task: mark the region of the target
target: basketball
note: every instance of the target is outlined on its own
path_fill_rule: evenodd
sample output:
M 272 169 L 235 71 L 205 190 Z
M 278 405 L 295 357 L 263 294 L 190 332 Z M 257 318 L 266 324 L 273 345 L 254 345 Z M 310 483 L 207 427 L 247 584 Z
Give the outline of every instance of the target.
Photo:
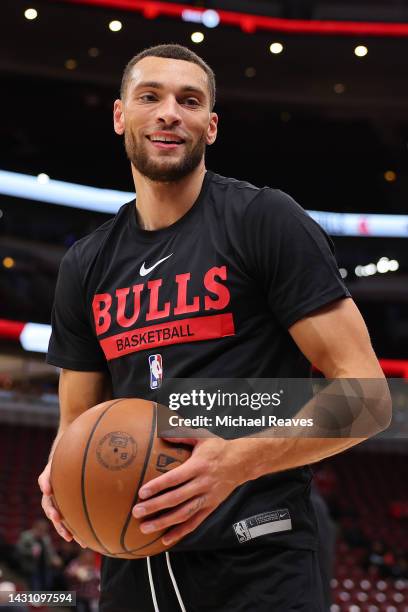
M 104 555 L 120 558 L 139 558 L 157 554 L 166 549 L 160 540 L 165 531 L 152 534 L 143 534 L 139 528 L 139 521 L 132 516 L 132 508 L 138 501 L 138 492 L 143 484 L 183 463 L 190 455 L 189 447 L 169 443 L 157 437 L 157 423 L 159 411 L 168 409 L 153 402 L 139 399 L 117 399 L 102 403 L 84 412 L 67 429 L 57 445 L 52 462 L 51 474 L 54 502 L 64 518 L 65 526 L 88 547 Z

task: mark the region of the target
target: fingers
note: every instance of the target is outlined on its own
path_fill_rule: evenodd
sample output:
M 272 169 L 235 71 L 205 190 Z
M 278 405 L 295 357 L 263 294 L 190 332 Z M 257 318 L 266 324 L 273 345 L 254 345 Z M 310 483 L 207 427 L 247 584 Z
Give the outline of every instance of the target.
M 198 474 L 203 472 L 205 466 L 192 455 L 192 456 L 181 465 L 158 477 L 144 484 L 138 493 L 139 497 L 143 500 L 154 495 L 165 489 L 175 487 L 190 480 Z
M 43 495 L 42 498 L 41 503 L 43 510 L 47 517 L 53 522 L 62 522 L 62 517 L 56 508 L 52 500 L 52 497 L 48 495 Z
M 52 494 L 52 489 L 49 474 L 47 474 L 47 467 L 40 475 L 38 478 L 38 482 L 40 489 L 41 490 L 43 494 L 48 495 L 48 496 Z
M 206 519 L 209 514 L 208 509 L 203 509 L 198 512 L 192 517 L 188 520 L 184 522 L 179 526 L 170 530 L 163 536 L 162 541 L 165 546 L 173 546 L 174 544 L 193 531 Z
M 81 541 L 75 534 L 75 536 L 67 529 L 63 523 L 63 518 L 53 504 L 52 499 L 45 496 L 43 496 L 42 506 L 47 517 L 49 518 L 58 534 L 64 539 L 68 542 L 74 540 L 83 548 L 87 548 L 86 544 Z
M 48 495 L 48 496 L 52 494 L 52 489 L 50 484 L 49 481 L 43 480 L 41 480 L 41 475 L 38 480 L 38 482 L 40 489 L 43 494 Z
M 206 503 L 206 496 L 201 496 L 195 497 L 176 509 L 152 520 L 145 521 L 140 526 L 142 533 L 151 533 L 155 531 L 160 531 L 174 525 L 187 521 L 200 511 Z
M 40 475 L 38 481 L 39 486 L 43 494 L 41 504 L 44 512 L 47 517 L 52 523 L 55 529 L 60 536 L 68 542 L 72 541 L 74 539 L 82 548 L 86 548 L 86 546 L 78 537 L 73 535 L 62 523 L 63 519 L 62 516 L 55 506 L 52 497 L 52 488 L 50 480 L 51 466 L 51 462 L 49 462 L 44 470 Z
M 190 499 L 198 495 L 204 488 L 205 483 L 197 479 L 166 493 L 161 494 L 160 496 L 145 500 L 134 506 L 132 513 L 135 518 L 140 518 L 157 512 L 166 508 L 171 508 L 177 506 Z
M 62 517 L 58 511 L 55 507 L 50 496 L 43 495 L 41 503 L 44 512 L 47 517 L 52 523 L 55 529 L 60 536 L 67 541 L 71 541 L 73 538 L 72 534 L 66 529 L 62 523 Z
M 80 540 L 76 535 L 73 539 L 84 549 L 88 548 L 87 547 L 87 545 Z

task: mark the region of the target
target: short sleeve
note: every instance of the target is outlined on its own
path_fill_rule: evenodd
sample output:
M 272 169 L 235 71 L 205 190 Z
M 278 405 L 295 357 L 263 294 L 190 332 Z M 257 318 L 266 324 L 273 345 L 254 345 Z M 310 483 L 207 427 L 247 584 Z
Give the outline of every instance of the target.
M 278 190 L 263 189 L 248 207 L 244 225 L 248 257 L 252 272 L 264 288 L 269 306 L 282 326 L 288 328 L 297 321 L 318 308 L 336 300 L 351 296 L 342 279 L 335 257 L 333 242 L 320 226 L 311 218 L 309 214 L 288 195 Z
M 61 262 L 56 287 L 52 315 L 52 331 L 46 361 L 51 364 L 64 368 L 81 371 L 101 371 L 106 369 L 107 364 L 91 324 L 90 318 L 87 314 L 85 304 L 85 294 L 81 282 L 80 273 L 74 245 L 66 254 Z

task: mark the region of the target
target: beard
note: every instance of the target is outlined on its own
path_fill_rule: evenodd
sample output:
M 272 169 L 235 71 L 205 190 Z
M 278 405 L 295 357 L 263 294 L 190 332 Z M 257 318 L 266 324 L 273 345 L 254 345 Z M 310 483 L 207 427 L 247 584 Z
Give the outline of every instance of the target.
M 133 133 L 129 130 L 125 130 L 124 140 L 126 153 L 128 158 L 133 165 L 142 175 L 155 182 L 175 182 L 181 180 L 195 170 L 200 163 L 204 155 L 206 146 L 206 139 L 204 133 L 195 145 L 188 146 L 184 143 L 185 152 L 181 159 L 177 162 L 172 159 L 167 159 L 163 156 L 162 160 L 157 160 L 149 156 L 147 149 L 147 143 L 137 141 Z

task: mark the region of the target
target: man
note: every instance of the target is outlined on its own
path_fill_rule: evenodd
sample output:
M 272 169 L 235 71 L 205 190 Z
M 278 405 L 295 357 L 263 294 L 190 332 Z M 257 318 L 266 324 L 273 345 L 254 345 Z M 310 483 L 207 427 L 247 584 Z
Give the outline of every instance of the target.
M 286 194 L 206 172 L 204 160 L 205 148 L 216 140 L 218 119 L 214 112 L 215 84 L 213 72 L 196 54 L 175 44 L 149 48 L 131 60 L 124 72 L 120 99 L 114 103 L 114 130 L 124 138 L 138 199 L 123 206 L 114 218 L 74 245 L 62 260 L 56 291 L 48 362 L 62 367 L 60 389 L 61 420 L 56 442 L 73 419 L 90 407 L 111 397 L 153 397 L 160 377 L 288 378 L 309 376 L 311 361 L 329 378 L 384 378 L 362 319 L 340 277 L 329 239 L 314 221 Z M 134 513 L 146 534 L 166 527 L 163 543 L 172 551 L 138 561 L 103 558 L 100 612 L 199 611 L 316 612 L 324 609 L 317 560 L 317 539 L 314 516 L 309 499 L 310 471 L 307 465 L 357 443 L 357 439 L 226 439 L 216 437 L 186 440 L 193 446 L 192 456 L 184 464 L 142 486 Z M 51 502 L 49 476 L 54 443 L 49 463 L 39 479 L 45 512 L 63 538 L 71 538 Z M 263 524 L 258 537 L 249 537 L 241 530 L 251 516 Z M 382 428 L 388 425 L 389 410 L 382 415 Z M 280 520 L 273 512 L 282 509 Z M 150 514 L 162 511 L 153 521 Z M 150 363 L 157 363 L 152 376 Z
M 54 549 L 49 532 L 49 523 L 44 519 L 39 519 L 33 524 L 31 529 L 22 532 L 16 544 L 16 551 L 20 566 L 29 584 L 31 590 L 49 590 L 52 588 L 54 575 L 54 568 L 60 567 L 62 562 Z

